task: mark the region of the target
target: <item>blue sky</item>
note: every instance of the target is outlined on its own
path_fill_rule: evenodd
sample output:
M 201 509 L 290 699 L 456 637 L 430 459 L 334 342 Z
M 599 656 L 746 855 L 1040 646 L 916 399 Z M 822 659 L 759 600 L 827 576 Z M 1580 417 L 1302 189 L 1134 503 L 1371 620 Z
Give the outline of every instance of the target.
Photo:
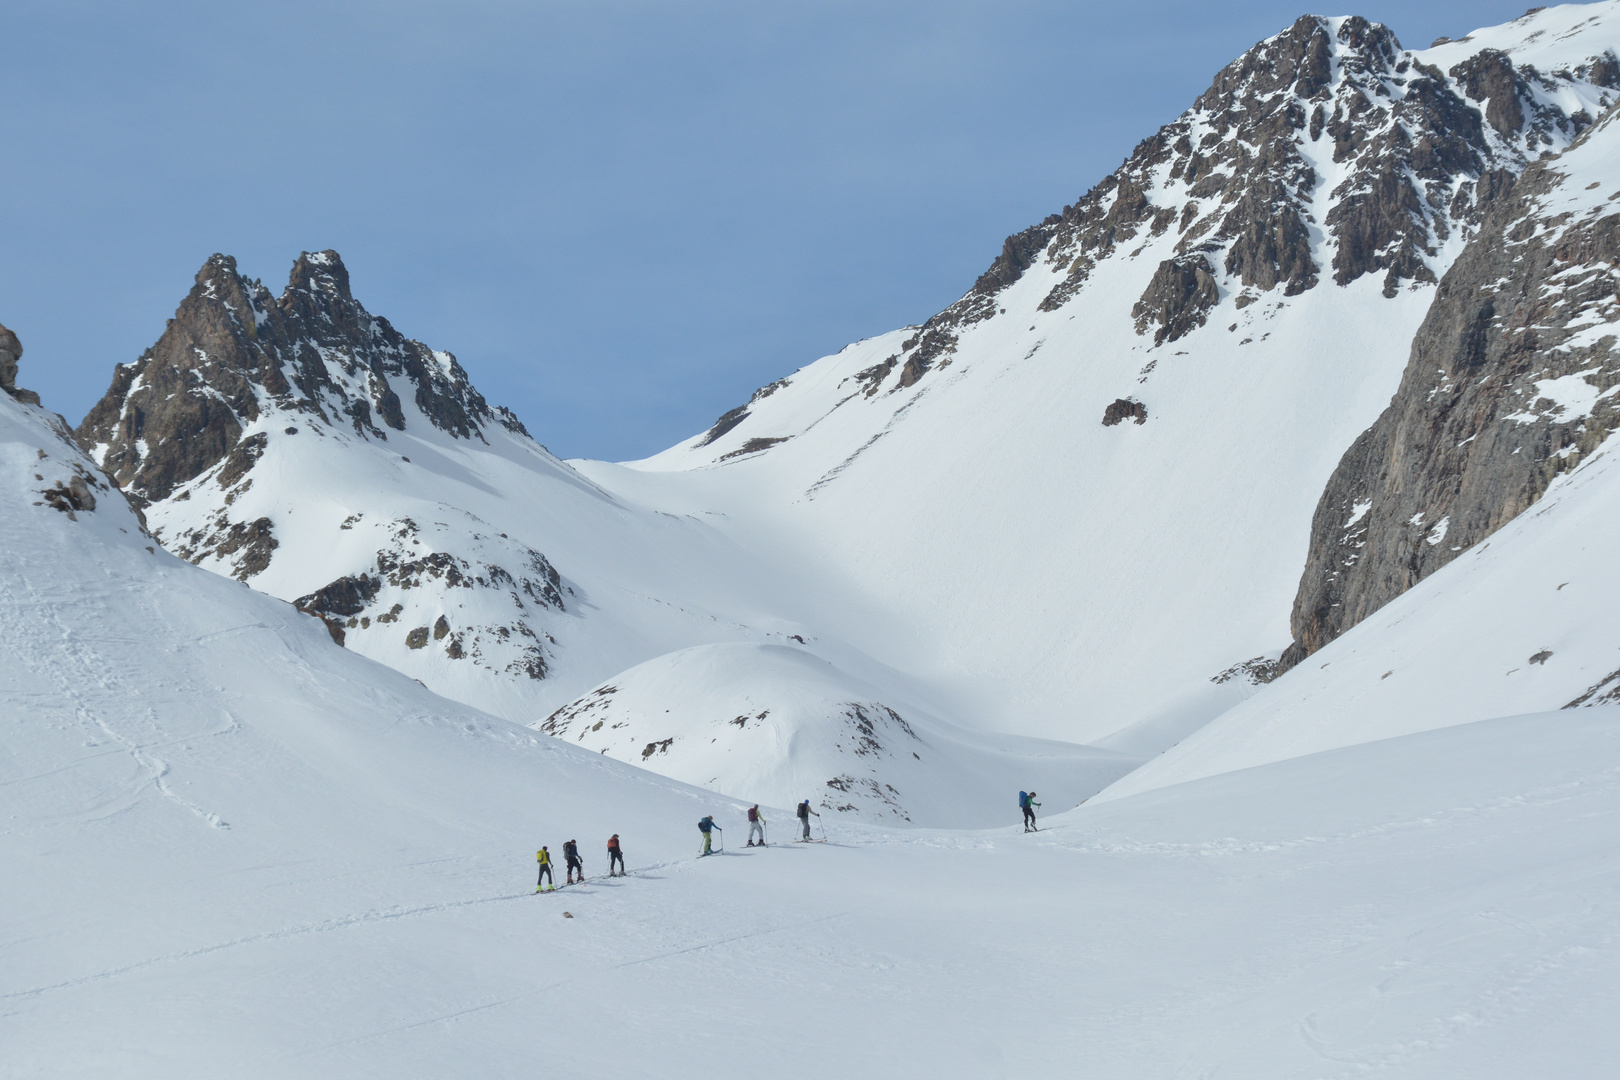
M 25 342 L 22 381 L 75 423 L 107 387 L 113 363 L 131 360 L 155 340 L 207 255 L 224 250 L 278 293 L 299 250 L 336 249 L 346 258 L 357 297 L 407 334 L 456 353 L 488 398 L 514 408 L 540 440 L 564 456 L 639 458 L 701 429 L 756 388 L 850 341 L 923 319 L 959 296 L 999 251 L 1002 238 L 1075 200 L 1146 136 L 1187 107 L 1222 65 L 1304 12 L 1298 3 L 1135 2 L 835 3 L 706 2 L 113 4 L 8 0 L 0 9 L 0 97 L 0 319 Z M 1352 10 L 1389 24 L 1409 48 L 1522 15 L 1525 2 L 1377 2 Z

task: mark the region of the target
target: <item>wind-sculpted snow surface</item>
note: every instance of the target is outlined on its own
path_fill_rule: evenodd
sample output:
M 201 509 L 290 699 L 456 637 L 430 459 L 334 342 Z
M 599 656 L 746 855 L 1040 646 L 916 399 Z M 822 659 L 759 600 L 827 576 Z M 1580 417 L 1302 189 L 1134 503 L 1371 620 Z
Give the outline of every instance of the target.
M 912 706 L 886 704 L 884 692 L 800 648 L 774 645 L 726 644 L 695 647 L 651 660 L 620 674 L 554 713 L 538 729 L 584 748 L 624 760 L 689 783 L 777 807 L 790 807 L 807 798 L 818 813 L 941 827 L 980 825 L 1008 816 L 1011 793 L 1028 788 L 1044 793 L 1044 806 L 1054 811 L 1074 806 L 1140 762 L 1126 754 L 1065 743 L 963 732 Z M 771 835 L 785 839 L 792 826 L 784 815 Z

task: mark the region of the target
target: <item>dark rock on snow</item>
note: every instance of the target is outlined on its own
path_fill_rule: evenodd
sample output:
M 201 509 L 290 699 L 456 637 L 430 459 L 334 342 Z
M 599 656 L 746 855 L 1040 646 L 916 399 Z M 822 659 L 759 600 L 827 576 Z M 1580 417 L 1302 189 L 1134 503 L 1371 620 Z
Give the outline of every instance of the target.
M 1135 424 L 1140 425 L 1146 423 L 1147 411 L 1145 404 L 1132 399 L 1118 398 L 1106 408 L 1102 420 L 1103 426 L 1114 426 L 1127 419 L 1132 419 Z

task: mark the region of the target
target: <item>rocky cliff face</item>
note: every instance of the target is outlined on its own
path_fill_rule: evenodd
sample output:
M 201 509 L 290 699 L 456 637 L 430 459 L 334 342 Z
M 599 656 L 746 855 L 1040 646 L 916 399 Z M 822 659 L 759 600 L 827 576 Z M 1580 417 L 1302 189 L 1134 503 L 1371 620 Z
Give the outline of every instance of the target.
M 364 438 L 382 440 L 407 425 L 399 393 L 409 394 L 424 420 L 459 439 L 482 438 L 484 425 L 495 423 L 521 433 L 523 427 L 507 410 L 490 408 L 452 355 L 403 337 L 386 319 L 369 314 L 350 292 L 348 272 L 336 252 L 302 253 L 279 299 L 258 281 L 239 274 L 233 257 L 215 254 L 199 270 L 195 283 L 157 343 L 132 364 L 118 364 L 111 387 L 76 430 L 80 443 L 129 492 L 148 501 L 160 500 L 235 453 L 244 473 L 264 448 L 241 448 L 244 429 L 270 408 L 324 425 L 345 425 Z
M 1620 334 L 1620 112 L 1612 109 L 1562 157 L 1533 164 L 1485 216 L 1483 227 L 1443 280 L 1414 344 L 1400 388 L 1383 416 L 1348 450 L 1322 497 L 1314 518 L 1308 560 L 1291 619 L 1294 639 L 1284 665 L 1297 663 L 1534 504 L 1564 474 L 1593 452 L 1620 421 L 1620 360 L 1614 353 Z M 1510 124 L 1523 115 L 1503 108 L 1492 123 Z M 1499 87 L 1508 79 L 1498 65 L 1486 71 Z

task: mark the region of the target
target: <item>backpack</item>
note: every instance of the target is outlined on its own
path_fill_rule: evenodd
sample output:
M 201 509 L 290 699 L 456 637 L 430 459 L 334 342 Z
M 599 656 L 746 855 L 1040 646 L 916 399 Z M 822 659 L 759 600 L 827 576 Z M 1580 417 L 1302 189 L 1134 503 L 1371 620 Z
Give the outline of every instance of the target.
M 1024 791 L 1020 791 L 1019 796 L 1019 805 L 1021 809 L 1027 809 L 1029 806 L 1030 798 L 1028 793 Z
M 758 819 L 758 814 L 756 808 L 750 808 L 747 813 L 747 820 L 750 822 L 756 822 Z

